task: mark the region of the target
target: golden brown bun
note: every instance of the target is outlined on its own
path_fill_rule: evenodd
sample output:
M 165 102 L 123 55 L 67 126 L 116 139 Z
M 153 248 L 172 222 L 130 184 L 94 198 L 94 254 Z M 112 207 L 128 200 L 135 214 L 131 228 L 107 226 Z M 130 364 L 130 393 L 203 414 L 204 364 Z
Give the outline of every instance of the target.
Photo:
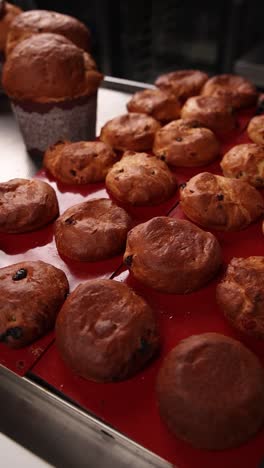
M 0 52 L 3 53 L 5 52 L 6 43 L 8 34 L 10 27 L 10 25 L 16 16 L 19 15 L 22 11 L 20 8 L 7 2 L 2 2 L 0 11 Z
M 70 16 L 52 11 L 42 10 L 32 10 L 24 12 L 14 19 L 9 30 L 6 47 L 6 54 L 9 55 L 17 44 L 35 34 L 42 33 L 52 33 L 59 34 L 66 37 L 77 46 L 87 51 L 90 51 L 90 32 L 84 24 L 75 18 Z
M 0 269 L 0 287 L 1 303 L 0 326 L 0 340 L 12 348 L 18 348 L 30 343 L 43 335 L 54 326 L 57 314 L 67 295 L 69 288 L 67 279 L 63 271 L 49 264 L 39 261 L 32 262 L 27 261 L 15 264 Z
M 196 96 L 188 99 L 184 105 L 181 112 L 181 117 L 184 119 L 194 120 L 216 133 L 226 133 L 232 130 L 236 127 L 236 121 L 231 107 L 228 102 L 223 97 L 207 96 Z
M 21 100 L 31 100 L 38 102 L 54 102 L 84 96 L 95 95 L 103 76 L 97 71 L 95 63 L 90 55 L 74 45 L 73 43 L 64 37 L 57 34 L 44 33 L 42 34 L 35 34 L 19 43 L 7 58 L 3 72 L 3 86 L 6 92 L 11 98 Z
M 94 199 L 73 206 L 65 211 L 57 220 L 55 224 L 55 239 L 58 252 L 62 255 L 71 259 L 79 261 L 96 261 L 106 259 L 122 252 L 125 246 L 127 233 L 131 227 L 131 220 L 126 211 L 115 205 L 110 199 Z
M 227 99 L 229 103 L 233 108 L 238 109 L 245 107 L 251 106 L 256 104 L 257 96 L 257 92 L 255 86 L 249 81 L 241 76 L 228 74 L 221 74 L 223 75 L 218 75 L 211 78 L 206 82 L 202 90 L 201 94 L 205 96 L 210 96 L 223 97 Z
M 110 147 L 102 142 L 96 141 L 92 142 L 84 141 L 73 143 L 65 141 L 66 142 L 60 142 L 52 146 L 46 151 L 43 162 L 44 165 L 55 178 L 61 182 L 67 184 L 83 184 L 99 182 L 104 180 L 108 171 L 113 165 L 117 159 L 116 155 Z
M 249 138 L 255 143 L 259 144 L 264 145 L 264 115 L 260 115 L 253 117 L 250 121 L 247 130 L 247 131 Z
M 256 187 L 260 188 L 264 186 L 264 145 L 262 146 L 252 143 L 250 144 L 244 144 L 236 145 L 225 154 L 220 164 L 224 175 L 226 177 L 236 178 L 247 182 Z
M 193 121 L 179 119 L 168 124 L 156 132 L 154 140 L 153 150 L 154 154 L 162 158 L 168 164 L 175 166 L 194 167 L 208 164 L 214 160 L 219 155 L 220 145 L 212 131 L 199 125 Z
M 231 179 L 205 172 L 192 177 L 180 192 L 180 204 L 186 216 L 196 223 L 208 229 L 214 229 L 224 231 L 234 231 L 243 229 L 256 220 L 264 213 L 264 202 L 260 193 L 253 187 L 246 182 L 235 179 Z
M 124 284 L 112 280 L 96 279 L 80 284 L 66 301 L 59 314 L 56 324 L 56 343 L 62 357 L 73 371 L 84 378 L 99 382 L 108 382 L 126 379 L 141 370 L 157 351 L 159 346 L 159 336 L 153 313 L 147 303 Z
M 208 75 L 205 73 L 198 70 L 178 70 L 180 71 L 171 72 L 160 76 L 156 79 L 155 84 L 157 87 L 165 91 L 169 91 L 179 98 L 182 103 L 188 98 L 192 96 L 198 95 L 203 86 L 208 79 Z
M 217 286 L 216 295 L 218 303 L 225 316 L 233 326 L 243 333 L 259 338 L 264 339 L 264 256 L 252 256 L 247 258 L 233 258 L 228 266 L 225 276 L 221 283 Z
M 157 382 L 157 395 L 160 414 L 171 430 L 175 435 L 196 447 L 211 450 L 223 450 L 243 444 L 258 431 L 264 422 L 264 371 L 260 362 L 256 356 L 241 343 L 229 337 L 214 333 L 203 333 L 205 334 L 191 336 L 182 341 L 167 355 L 159 372 Z
M 157 120 L 163 122 L 168 122 L 175 119 L 179 118 L 181 109 L 180 103 L 176 97 L 161 90 L 157 89 L 145 89 L 147 90 L 140 91 L 134 94 L 131 99 L 127 104 L 127 108 L 129 112 L 133 112 L 147 114 L 151 116 Z
M 36 230 L 44 226 L 56 218 L 59 213 L 58 203 L 55 191 L 48 183 L 37 179 L 32 180 L 24 179 L 13 179 L 7 182 L 0 183 L 0 232 L 11 233 L 21 233 Z
M 100 140 L 108 144 L 115 149 L 123 151 L 127 150 L 136 151 L 140 151 L 151 150 L 152 148 L 155 132 L 160 128 L 160 124 L 150 116 L 138 113 L 129 113 L 115 118 L 109 121 L 102 127 L 100 135 Z
M 134 277 L 144 284 L 165 293 L 185 294 L 200 288 L 215 276 L 222 262 L 220 246 L 216 238 L 212 234 L 202 230 L 188 221 L 165 217 L 157 217 L 135 227 L 128 233 L 126 249 L 124 256 L 124 262 L 129 268 Z
M 108 173 L 106 177 L 106 186 L 109 191 L 117 200 L 134 205 L 153 205 L 158 204 L 170 198 L 175 191 L 177 186 L 176 180 L 174 176 L 170 171 L 165 163 L 157 158 L 146 153 L 136 153 L 127 151 L 122 158 L 122 159 L 113 166 Z

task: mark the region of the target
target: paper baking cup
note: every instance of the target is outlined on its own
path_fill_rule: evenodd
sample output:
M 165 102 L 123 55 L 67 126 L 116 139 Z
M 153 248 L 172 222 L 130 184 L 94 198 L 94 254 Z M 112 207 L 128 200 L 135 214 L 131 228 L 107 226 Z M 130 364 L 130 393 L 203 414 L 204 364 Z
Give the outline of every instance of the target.
M 57 103 L 37 103 L 26 101 L 12 101 L 12 108 L 18 122 L 28 152 L 33 155 L 39 155 L 44 153 L 48 147 L 61 140 L 79 141 L 82 140 L 95 140 L 96 124 L 97 94 L 96 95 L 69 100 Z

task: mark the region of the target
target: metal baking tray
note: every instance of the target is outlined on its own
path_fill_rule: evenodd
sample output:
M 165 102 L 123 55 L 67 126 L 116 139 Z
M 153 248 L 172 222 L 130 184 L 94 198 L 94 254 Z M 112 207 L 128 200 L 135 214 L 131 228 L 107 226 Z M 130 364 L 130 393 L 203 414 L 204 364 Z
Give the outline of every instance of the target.
M 181 468 L 204 468 L 219 467 L 232 468 L 238 466 L 242 468 L 257 467 L 264 455 L 264 435 L 263 431 L 248 443 L 236 449 L 220 452 L 213 452 L 197 450 L 182 442 L 170 434 L 160 419 L 155 399 L 155 383 L 158 370 L 165 355 L 182 339 L 193 334 L 213 331 L 232 336 L 242 341 L 258 355 L 264 364 L 264 342 L 247 339 L 232 330 L 217 307 L 215 299 L 215 289 L 221 275 L 199 291 L 186 295 L 170 295 L 162 294 L 145 287 L 130 277 L 128 270 L 122 267 L 113 276 L 114 280 L 125 282 L 141 295 L 152 305 L 158 321 L 162 339 L 162 349 L 159 359 L 155 360 L 136 376 L 124 382 L 109 384 L 99 384 L 87 381 L 74 375 L 63 363 L 54 343 L 33 367 L 30 376 L 43 384 L 47 384 L 65 397 L 99 417 L 105 422 L 153 452 Z M 243 231 L 227 233 L 214 232 L 221 244 L 225 265 L 235 256 L 264 255 L 264 248 L 261 219 Z M 181 182 L 187 181 L 190 177 L 204 169 L 177 169 L 177 174 Z M 169 216 L 180 218 L 185 218 L 179 204 L 170 211 Z M 221 174 L 219 162 L 207 166 L 206 170 Z M 245 132 L 234 137 L 235 142 L 248 141 Z M 230 141 L 224 143 L 222 151 L 230 145 Z
M 204 331 L 220 331 L 224 333 L 234 335 L 215 308 L 214 297 L 215 281 L 200 291 L 187 296 L 167 296 L 148 290 L 130 279 L 121 264 L 121 257 L 93 265 L 64 264 L 56 252 L 52 238 L 52 227 L 21 237 L 0 236 L 0 245 L 4 250 L 0 256 L 0 266 L 27 258 L 41 258 L 63 268 L 68 276 L 72 289 L 78 282 L 91 277 L 110 277 L 120 281 L 127 281 L 152 304 L 158 315 L 163 340 L 162 355 L 143 371 L 133 378 L 118 384 L 95 384 L 72 375 L 59 358 L 53 340 L 52 332 L 41 347 L 34 343 L 39 352 L 31 360 L 27 359 L 20 374 L 27 376 L 21 379 L 6 369 L 1 368 L 0 398 L 3 391 L 3 400 L 8 402 L 0 428 L 56 466 L 138 466 L 179 466 L 179 468 L 215 467 L 258 466 L 261 456 L 260 448 L 263 444 L 263 435 L 235 451 L 213 453 L 194 450 L 171 435 L 159 418 L 155 401 L 155 377 L 162 358 L 181 338 Z M 4 160 L 8 161 L 0 180 L 16 177 L 27 177 L 35 174 L 41 165 L 41 161 L 30 159 L 26 152 L 18 129 L 5 100 L 0 118 L 0 139 Z M 107 78 L 99 92 L 97 131 L 109 119 L 126 111 L 125 105 L 131 93 L 150 86 L 125 80 Z M 88 197 L 108 196 L 102 183 L 80 189 L 75 187 L 68 188 L 48 179 L 57 191 L 60 205 L 63 209 Z M 243 256 L 251 254 L 264 254 L 257 224 L 244 231 L 239 241 L 221 240 L 225 252 L 242 252 L 234 250 L 239 244 L 244 251 Z M 154 208 L 134 208 L 129 210 L 136 222 L 159 215 L 183 216 L 178 207 L 178 194 L 168 202 Z M 229 147 L 245 140 L 244 130 L 255 109 L 240 113 L 239 126 L 229 139 L 222 143 L 222 152 L 226 151 Z M 28 350 L 14 351 L 4 350 L 0 347 L 0 362 L 19 373 L 16 367 L 20 354 Z M 176 170 L 179 184 L 193 175 L 192 170 Z M 55 451 L 52 443 L 57 434 L 61 434 L 61 424 L 66 434 L 64 442 L 60 437 Z M 206 166 L 206 170 L 219 171 L 219 165 Z M 40 170 L 36 176 L 46 179 L 45 173 Z M 253 240 L 254 252 L 246 239 Z M 73 445 L 81 450 L 71 449 Z M 15 421 L 19 416 L 19 424 Z

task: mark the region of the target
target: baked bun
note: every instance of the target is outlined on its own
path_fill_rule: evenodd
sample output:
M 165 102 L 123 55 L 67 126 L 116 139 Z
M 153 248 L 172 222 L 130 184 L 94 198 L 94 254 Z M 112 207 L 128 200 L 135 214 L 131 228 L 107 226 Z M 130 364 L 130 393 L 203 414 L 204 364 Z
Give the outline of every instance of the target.
M 2 1 L 0 1 L 0 53 L 5 54 L 5 51 L 7 39 L 10 28 L 11 23 L 13 22 L 16 16 L 21 14 L 22 10 L 18 7 L 8 2 Z
M 168 122 L 175 119 L 179 118 L 181 109 L 180 103 L 176 97 L 161 90 L 157 89 L 145 89 L 147 90 L 140 91 L 134 94 L 131 99 L 127 104 L 127 108 L 129 112 L 133 112 L 147 114 L 151 116 L 157 120 L 163 122 Z
M 180 70 L 161 75 L 156 79 L 155 84 L 157 87 L 165 91 L 173 93 L 177 97 L 183 102 L 189 97 L 199 94 L 203 86 L 208 79 L 208 75 L 205 73 L 198 70 Z
M 170 171 L 165 163 L 159 159 L 146 153 L 137 153 L 127 151 L 119 162 L 116 163 L 109 171 L 106 178 L 106 188 L 118 201 L 135 205 L 153 205 L 161 203 L 171 197 L 175 191 L 177 187 L 176 179 Z
M 157 382 L 157 396 L 160 414 L 172 432 L 181 439 L 185 440 L 195 447 L 210 450 L 223 450 L 238 446 L 252 437 L 261 427 L 264 421 L 264 371 L 260 362 L 256 356 L 241 343 L 229 337 L 215 333 L 203 333 L 205 334 L 191 336 L 180 342 L 166 357 L 159 372 Z
M 216 175 L 207 172 L 203 172 L 191 178 L 185 186 L 183 186 L 180 192 L 180 205 L 186 216 L 196 223 L 208 229 L 214 229 L 224 231 L 234 231 L 243 229 L 256 220 L 264 213 L 264 201 L 260 193 L 253 187 L 246 182 L 235 179 L 231 179 Z
M 115 205 L 110 199 L 93 199 L 73 206 L 65 211 L 57 220 L 55 224 L 55 238 L 56 244 L 59 254 L 73 260 L 90 262 L 94 261 L 103 260 L 121 253 L 125 245 L 127 233 L 131 227 L 131 220 L 126 211 Z
M 119 381 L 130 377 L 142 369 L 158 350 L 160 339 L 153 313 L 151 309 L 144 300 L 124 284 L 112 280 L 96 279 L 80 284 L 66 301 L 59 314 L 56 324 L 56 343 L 63 359 L 75 373 L 87 379 L 99 382 Z
M 27 261 L 15 264 L 0 269 L 0 291 L 2 303 L 1 302 L 0 323 L 0 340 L 12 348 L 18 348 L 27 345 L 46 333 L 54 326 L 56 317 L 59 310 L 65 299 L 69 289 L 68 281 L 63 271 L 49 264 L 39 261 L 32 262 Z
M 243 144 L 237 145 L 230 149 L 224 156 L 220 164 L 224 175 L 226 177 L 236 178 L 247 182 L 256 187 L 260 188 L 264 186 L 264 145 L 262 146 L 252 143 L 250 144 Z
M 61 35 L 49 33 L 42 33 L 33 35 L 19 43 L 8 57 L 3 70 L 3 86 L 7 94 L 14 100 L 26 101 L 31 100 L 42 103 L 49 102 L 58 102 L 78 97 L 94 95 L 96 93 L 103 76 L 98 71 L 95 63 L 91 56 L 83 50 L 74 45 L 73 43 Z
M 238 109 L 254 105 L 256 104 L 257 96 L 257 92 L 255 86 L 249 81 L 241 76 L 228 74 L 221 74 L 223 75 L 218 75 L 211 78 L 206 82 L 202 90 L 202 95 L 206 96 L 210 96 L 223 97 L 227 99 L 229 103 L 233 108 Z
M 264 256 L 252 256 L 247 258 L 233 258 L 229 264 L 224 278 L 217 287 L 216 293 L 217 301 L 225 316 L 233 326 L 241 332 L 255 337 L 264 339 Z
M 9 233 L 21 233 L 36 230 L 44 226 L 56 218 L 59 213 L 58 203 L 55 191 L 50 185 L 43 181 L 36 179 L 32 180 L 16 178 L 0 184 L 0 232 Z
M 160 124 L 150 116 L 138 113 L 130 113 L 115 118 L 109 121 L 102 127 L 100 135 L 100 140 L 110 145 L 114 149 L 123 151 L 127 150 L 136 151 L 140 151 L 151 150 L 152 148 L 155 132 L 160 128 Z
M 75 18 L 70 16 L 52 11 L 42 10 L 32 10 L 24 12 L 14 19 L 10 27 L 7 40 L 6 49 L 7 55 L 11 53 L 15 46 L 23 40 L 30 37 L 34 34 L 45 33 L 52 33 L 59 34 L 65 37 L 75 44 L 76 46 L 88 51 L 90 50 L 90 32 L 84 24 Z
M 210 129 L 217 134 L 223 134 L 233 130 L 236 126 L 236 122 L 232 108 L 226 99 L 222 97 L 208 96 L 196 96 L 188 99 L 184 105 L 181 112 L 181 117 L 184 119 L 188 119 L 193 120 Z
M 74 143 L 66 141 L 64 142 L 60 142 L 50 147 L 46 152 L 44 157 L 43 164 L 54 177 L 56 179 L 65 184 L 84 184 L 104 181 L 105 178 L 108 171 L 113 165 L 117 159 L 116 155 L 110 147 L 102 142 L 96 141 L 89 142 L 87 141 L 82 141 Z
M 212 131 L 199 125 L 193 121 L 179 119 L 166 125 L 156 132 L 154 140 L 153 151 L 155 155 L 161 157 L 170 165 L 175 166 L 194 167 L 208 164 L 214 160 L 219 155 L 220 145 Z
M 124 262 L 129 268 L 134 277 L 142 283 L 159 291 L 167 293 L 183 294 L 189 293 L 202 287 L 216 275 L 222 263 L 220 246 L 216 238 L 212 234 L 202 230 L 188 221 L 165 217 L 157 217 L 135 227 L 128 233 L 126 249 L 124 256 Z
M 247 131 L 249 138 L 255 143 L 262 145 L 264 145 L 264 115 L 260 115 L 253 117 L 250 121 L 247 130 Z

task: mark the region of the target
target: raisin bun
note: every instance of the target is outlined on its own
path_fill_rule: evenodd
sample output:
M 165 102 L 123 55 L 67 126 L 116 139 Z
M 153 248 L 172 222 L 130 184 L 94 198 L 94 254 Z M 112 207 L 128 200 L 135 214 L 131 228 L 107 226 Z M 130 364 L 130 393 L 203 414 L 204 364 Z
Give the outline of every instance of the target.
M 264 115 L 260 115 L 253 117 L 250 121 L 247 130 L 247 132 L 249 137 L 253 142 L 257 144 L 264 145 Z
M 161 75 L 156 79 L 155 84 L 157 87 L 165 91 L 173 93 L 182 103 L 191 96 L 194 96 L 200 93 L 200 91 L 205 83 L 208 79 L 208 75 L 205 73 L 198 70 L 180 70 Z
M 212 131 L 199 125 L 195 121 L 179 119 L 169 123 L 156 132 L 154 140 L 153 151 L 155 155 L 160 157 L 170 165 L 174 166 L 193 167 L 209 164 L 211 162 L 219 155 L 220 145 Z
M 241 76 L 228 74 L 221 74 L 223 75 L 218 75 L 211 78 L 206 82 L 202 90 L 202 95 L 206 96 L 210 96 L 223 97 L 227 99 L 229 103 L 233 108 L 238 109 L 254 105 L 256 104 L 257 96 L 257 92 L 255 86 L 249 81 Z
M 1 0 L 0 1 L 0 54 L 5 55 L 5 52 L 7 39 L 11 24 L 17 16 L 21 14 L 22 10 L 18 7 L 8 2 Z
M 11 233 L 22 233 L 36 230 L 44 226 L 49 223 L 57 217 L 59 213 L 58 203 L 55 191 L 48 183 L 37 179 L 32 180 L 24 179 L 13 179 L 7 182 L 0 183 L 0 232 Z
M 72 143 L 68 141 L 60 142 L 52 146 L 46 151 L 43 162 L 44 166 L 52 174 L 54 178 L 63 183 L 68 184 L 84 184 L 104 181 L 108 171 L 116 161 L 117 157 L 113 150 L 109 146 L 102 142 L 96 141 L 89 142 L 87 141 L 83 141 Z
M 92 199 L 73 206 L 66 210 L 57 220 L 55 224 L 55 241 L 59 254 L 67 258 L 78 261 L 85 261 L 89 262 L 107 259 L 121 253 L 125 246 L 127 233 L 131 227 L 131 219 L 124 209 L 117 206 L 109 199 Z
M 131 99 L 127 104 L 127 108 L 129 112 L 133 112 L 147 114 L 151 116 L 157 120 L 161 122 L 168 122 L 175 119 L 179 118 L 181 109 L 181 105 L 177 98 L 173 95 L 158 89 L 145 89 L 147 90 L 140 91 L 134 94 Z
M 221 250 L 217 239 L 210 233 L 204 231 L 188 221 L 165 217 L 157 217 L 135 227 L 128 233 L 126 249 L 124 256 L 124 262 L 129 268 L 133 276 L 142 283 L 159 291 L 167 293 L 183 294 L 189 293 L 202 287 L 216 275 L 222 263 Z
M 231 106 L 225 98 L 212 96 L 196 96 L 188 99 L 184 105 L 181 112 L 181 117 L 184 119 L 188 119 L 193 120 L 210 129 L 217 134 L 225 134 L 236 128 L 236 120 Z
M 35 34 L 19 43 L 14 49 L 12 53 L 8 55 L 4 68 L 3 75 L 3 86 L 7 94 L 14 100 L 23 101 L 27 100 L 44 103 L 58 102 L 83 96 L 90 96 L 96 93 L 103 76 L 98 71 L 95 62 L 89 54 L 75 45 L 65 37 L 57 34 L 47 33 L 42 34 Z
M 264 212 L 264 202 L 260 193 L 253 187 L 246 182 L 235 179 L 231 179 L 205 172 L 196 175 L 183 185 L 180 192 L 180 205 L 186 216 L 196 223 L 206 228 L 224 231 L 234 231 L 244 229 L 251 223 L 257 220 Z
M 157 158 L 146 153 L 125 152 L 121 160 L 114 165 L 109 171 L 106 178 L 106 186 L 108 190 L 118 201 L 134 205 L 155 205 L 165 201 L 173 195 L 177 187 L 176 179 L 164 162 Z
M 56 324 L 56 343 L 63 359 L 75 373 L 87 379 L 99 382 L 109 382 L 127 379 L 142 369 L 158 350 L 160 340 L 153 312 L 144 299 L 137 295 L 124 284 L 112 280 L 96 279 L 80 284 L 66 301 L 59 314 Z
M 250 144 L 244 144 L 236 145 L 225 154 L 220 164 L 223 171 L 224 176 L 243 180 L 258 188 L 262 188 L 264 185 L 264 145 L 259 145 L 252 143 Z
M 31 10 L 22 13 L 14 19 L 9 29 L 6 47 L 6 51 L 7 55 L 11 53 L 15 46 L 22 41 L 30 37 L 34 34 L 43 33 L 54 33 L 59 34 L 67 38 L 77 46 L 87 51 L 90 51 L 90 32 L 84 24 L 75 18 L 70 16 L 52 11 L 42 10 Z
M 243 333 L 259 338 L 264 339 L 264 256 L 252 256 L 247 258 L 233 258 L 228 266 L 225 276 L 217 288 L 216 295 L 218 303 L 225 316 L 234 327 Z
M 0 315 L 0 340 L 12 348 L 18 348 L 30 343 L 42 336 L 54 326 L 57 314 L 67 295 L 69 288 L 67 279 L 63 271 L 47 263 L 40 261 L 31 262 L 27 261 L 15 264 L 0 269 L 0 292 L 2 300 Z
M 223 450 L 238 446 L 250 439 L 261 427 L 264 422 L 264 370 L 258 358 L 241 343 L 229 337 L 215 333 L 205 333 L 205 334 L 190 336 L 179 343 L 166 357 L 159 372 L 157 382 L 157 395 L 159 410 L 162 418 L 172 432 L 178 437 L 196 447 L 208 450 Z
M 160 124 L 152 117 L 144 114 L 136 113 L 129 113 L 115 118 L 109 121 L 102 127 L 100 135 L 100 140 L 109 145 L 114 149 L 123 151 L 127 150 L 136 151 L 142 151 L 149 150 L 153 147 L 154 136 L 156 132 L 160 127 Z

